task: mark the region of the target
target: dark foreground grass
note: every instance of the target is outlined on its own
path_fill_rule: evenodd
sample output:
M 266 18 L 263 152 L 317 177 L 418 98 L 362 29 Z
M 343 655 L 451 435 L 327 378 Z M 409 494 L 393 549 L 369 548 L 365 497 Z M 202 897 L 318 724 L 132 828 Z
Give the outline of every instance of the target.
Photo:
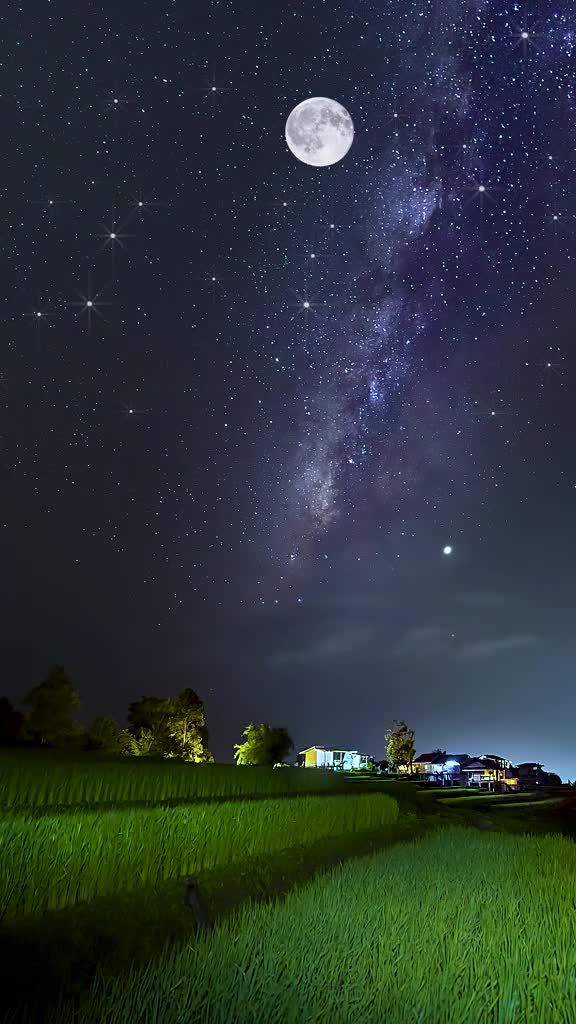
M 82 1000 L 76 1020 L 84 1024 L 161 1024 L 303 1024 L 522 1024 L 576 1024 L 576 914 L 575 907 L 576 845 L 562 838 L 533 838 L 450 830 L 360 861 L 352 862 L 317 879 L 276 906 L 248 909 L 224 922 L 217 931 L 120 978 L 99 977 L 91 995 Z M 45 1017 L 54 1024 L 70 1024 L 70 1009 Z

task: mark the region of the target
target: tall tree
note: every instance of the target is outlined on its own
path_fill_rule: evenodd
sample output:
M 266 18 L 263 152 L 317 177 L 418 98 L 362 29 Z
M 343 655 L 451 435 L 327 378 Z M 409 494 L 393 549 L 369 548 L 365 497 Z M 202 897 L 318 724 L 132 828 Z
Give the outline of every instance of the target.
M 174 698 L 144 697 L 139 701 L 130 704 L 128 711 L 129 733 L 135 742 L 124 741 L 126 752 L 139 755 L 160 755 L 198 762 L 213 760 L 207 748 L 208 736 L 203 703 L 195 691 L 190 688 L 186 688 Z
M 24 723 L 24 716 L 12 704 L 9 699 L 5 697 L 0 697 L 0 746 L 7 746 L 15 744 L 21 736 Z
M 265 723 L 249 724 L 241 734 L 247 738 L 243 744 L 235 744 L 235 758 L 238 765 L 272 766 L 282 763 L 294 745 L 286 729 L 279 727 L 273 727 Z
M 185 760 L 200 762 L 212 759 L 207 748 L 208 740 L 208 731 L 206 725 L 204 704 L 193 689 L 187 688 L 170 701 L 170 712 L 168 720 L 168 731 L 175 748 L 174 755 Z
M 114 719 L 109 716 L 97 716 L 94 720 L 87 733 L 87 744 L 90 749 L 113 753 L 120 753 L 121 749 L 120 736 L 120 730 L 118 725 Z
M 385 736 L 385 741 L 388 761 L 393 763 L 395 767 L 404 766 L 409 766 L 411 773 L 415 754 L 414 735 L 414 730 L 409 729 L 405 721 L 394 721 L 392 728 L 388 730 Z
M 80 704 L 79 691 L 73 684 L 62 666 L 54 664 L 49 670 L 47 678 L 28 692 L 23 703 L 31 707 L 27 722 L 28 729 L 36 741 L 43 745 L 62 746 L 79 734 L 74 715 Z
M 135 740 L 137 745 L 134 749 L 140 756 L 157 754 L 166 755 L 173 752 L 173 745 L 169 733 L 170 699 L 153 696 L 144 696 L 138 701 L 134 702 L 129 705 L 127 716 L 128 722 L 128 731 Z

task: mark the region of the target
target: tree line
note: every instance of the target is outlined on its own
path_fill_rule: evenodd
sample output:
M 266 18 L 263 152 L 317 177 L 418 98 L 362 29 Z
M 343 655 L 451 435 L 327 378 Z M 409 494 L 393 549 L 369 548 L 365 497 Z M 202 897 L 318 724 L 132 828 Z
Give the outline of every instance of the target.
M 87 728 L 76 720 L 81 701 L 79 692 L 62 665 L 52 665 L 45 678 L 23 697 L 21 711 L 5 697 L 0 698 L 0 746 L 25 746 L 50 749 L 107 753 L 135 757 L 154 757 L 173 758 L 196 763 L 209 763 L 215 761 L 208 748 L 209 738 L 203 701 L 193 689 L 186 688 L 173 697 L 144 696 L 127 707 L 127 727 L 121 727 L 112 716 L 97 716 Z M 283 762 L 293 748 L 293 742 L 285 729 L 259 723 L 248 725 L 243 732 L 244 742 L 235 745 L 235 760 L 238 765 L 275 765 Z
M 198 763 L 211 763 L 214 759 L 210 751 L 204 703 L 194 689 L 186 688 L 173 697 L 144 696 L 128 706 L 126 727 L 121 727 L 110 715 L 97 716 L 87 728 L 76 720 L 81 701 L 79 692 L 62 665 L 52 665 L 45 678 L 24 696 L 20 711 L 5 697 L 0 698 L 0 745 L 20 745 L 50 749 L 87 751 L 138 757 L 156 757 L 173 758 Z M 272 766 L 283 764 L 295 745 L 285 728 L 272 726 L 266 723 L 250 723 L 243 732 L 244 741 L 234 745 L 234 757 L 238 765 Z M 385 737 L 387 760 L 371 763 L 370 767 L 388 770 L 412 764 L 415 755 L 414 732 L 402 721 L 395 722 Z

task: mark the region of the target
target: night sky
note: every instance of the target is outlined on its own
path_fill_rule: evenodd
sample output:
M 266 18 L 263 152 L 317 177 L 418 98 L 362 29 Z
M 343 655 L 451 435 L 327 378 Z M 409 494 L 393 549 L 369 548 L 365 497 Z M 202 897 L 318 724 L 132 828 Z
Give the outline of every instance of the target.
M 575 602 L 576 435 L 574 398 L 576 289 L 576 6 L 566 0 L 524 6 L 504 0 L 335 0 L 311 4 L 142 2 L 105 3 L 32 0 L 7 19 L 0 64 L 2 254 L 0 392 L 3 692 L 17 700 L 55 662 L 63 663 L 81 690 L 83 720 L 108 712 L 122 720 L 128 702 L 147 692 L 166 696 L 189 684 L 206 700 L 212 752 L 227 761 L 247 721 L 287 725 L 298 750 L 315 742 L 384 755 L 384 731 L 396 717 L 415 727 L 417 747 L 541 761 L 564 777 L 576 777 Z M 312 95 L 343 103 L 355 123 L 354 144 L 339 164 L 309 167 L 288 151 L 283 128 L 292 107 Z

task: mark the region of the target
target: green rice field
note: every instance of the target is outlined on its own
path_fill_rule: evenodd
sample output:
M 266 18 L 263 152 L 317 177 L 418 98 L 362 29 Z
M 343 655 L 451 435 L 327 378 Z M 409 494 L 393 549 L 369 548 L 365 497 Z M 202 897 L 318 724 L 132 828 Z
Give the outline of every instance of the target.
M 0 915 L 7 921 L 20 915 L 42 913 L 117 892 L 139 888 L 201 870 L 244 861 L 295 845 L 307 845 L 327 837 L 368 830 L 377 830 L 394 824 L 398 817 L 398 802 L 385 794 L 373 793 L 366 795 L 219 803 L 173 808 L 95 812 L 35 817 L 8 815 L 0 820 Z
M 120 979 L 98 979 L 91 995 L 82 1001 L 77 1019 L 82 1024 L 160 1024 L 263 1024 L 535 1024 L 576 1024 L 576 846 L 566 839 L 483 834 L 454 828 L 349 864 L 320 877 L 275 906 L 247 909 L 224 922 L 212 936 L 195 940 Z M 50 1018 L 53 1024 L 65 1024 L 72 1019 L 63 1009 Z
M 270 797 L 336 790 L 345 783 L 335 772 L 294 768 L 271 769 L 210 764 L 195 764 L 162 759 L 110 757 L 85 754 L 78 758 L 53 752 L 14 752 L 7 750 L 0 752 L 0 809 L 9 810 L 107 804 L 148 803 L 258 797 Z

